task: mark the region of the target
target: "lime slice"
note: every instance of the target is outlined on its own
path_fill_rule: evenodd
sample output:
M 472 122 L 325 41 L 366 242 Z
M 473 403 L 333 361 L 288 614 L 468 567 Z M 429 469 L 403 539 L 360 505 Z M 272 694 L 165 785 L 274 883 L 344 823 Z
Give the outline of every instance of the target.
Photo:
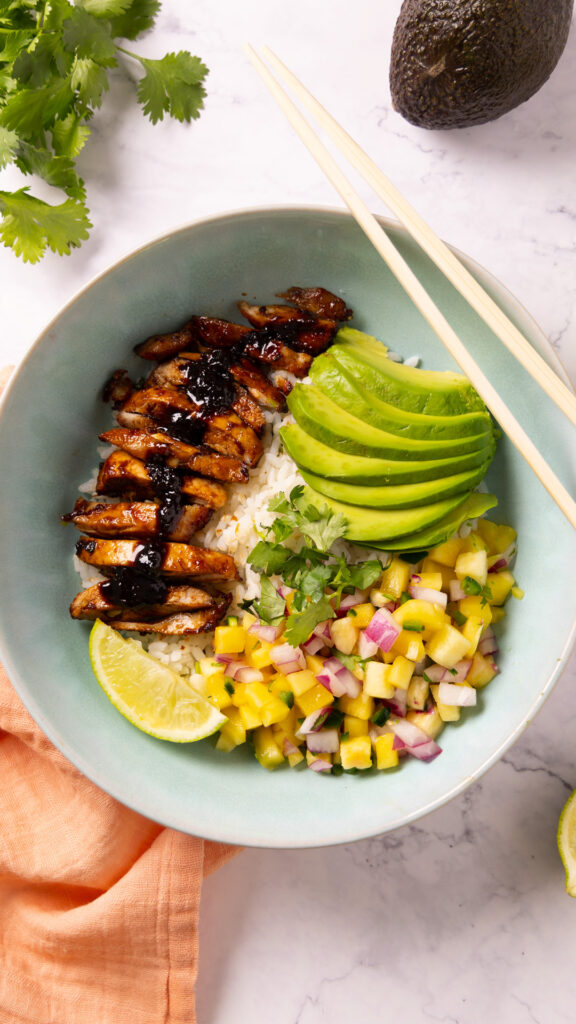
M 574 790 L 568 799 L 563 809 L 560 817 L 557 835 L 558 848 L 566 873 L 566 890 L 570 896 L 576 897 L 576 790 Z
M 116 631 L 97 619 L 91 631 L 89 645 L 91 664 L 99 684 L 115 707 L 137 728 L 157 738 L 174 742 L 194 742 L 213 734 L 227 719 L 207 700 L 195 691 L 186 679 L 147 654 L 136 641 L 124 638 Z

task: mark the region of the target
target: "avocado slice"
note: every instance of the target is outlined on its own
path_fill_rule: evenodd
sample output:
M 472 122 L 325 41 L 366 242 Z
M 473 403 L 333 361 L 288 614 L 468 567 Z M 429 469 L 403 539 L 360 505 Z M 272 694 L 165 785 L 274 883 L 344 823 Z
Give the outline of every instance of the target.
M 393 107 L 409 122 L 425 129 L 452 129 L 481 124 L 496 119 L 530 98 L 550 76 L 566 45 L 572 16 L 573 0 L 554 0 L 553 4 L 538 0 L 430 0 L 404 0 L 394 29 L 389 74 Z
M 495 429 L 488 411 L 470 413 L 454 416 L 429 416 L 404 410 L 381 400 L 377 395 L 368 392 L 359 376 L 344 369 L 335 359 L 330 349 L 314 359 L 310 370 L 310 377 L 314 384 L 338 406 L 375 427 L 403 437 L 426 440 L 458 438 L 477 435 Z
M 446 477 L 417 483 L 382 486 L 366 486 L 327 479 L 304 470 L 300 471 L 304 480 L 312 489 L 320 494 L 349 504 L 362 506 L 368 508 L 408 508 L 424 505 L 430 502 L 458 495 L 461 500 L 482 480 L 488 468 L 488 461 L 476 469 Z
M 478 411 L 485 412 L 486 408 L 480 397 L 467 379 L 461 375 L 445 371 L 431 371 L 408 367 L 390 360 L 385 355 L 380 358 L 365 348 L 350 344 L 334 343 L 331 349 L 332 355 L 349 374 L 359 377 L 365 389 L 376 394 L 383 400 L 410 412 L 423 413 L 430 416 L 449 416 Z
M 341 408 L 312 384 L 296 384 L 288 398 L 288 406 L 297 423 L 311 436 L 337 451 L 372 457 L 420 460 L 455 456 L 484 449 L 487 456 L 493 440 L 491 430 L 461 439 L 429 440 L 400 437 L 372 426 Z
M 397 509 L 375 510 L 348 504 L 320 495 L 306 486 L 303 495 L 303 500 L 319 509 L 326 507 L 332 512 L 344 516 L 347 521 L 346 539 L 352 542 L 363 542 L 380 543 L 403 535 L 410 532 L 420 532 L 438 522 L 462 503 L 459 495 L 419 507 L 408 509 Z
M 498 499 L 493 494 L 473 492 L 460 504 L 439 521 L 430 527 L 392 539 L 387 543 L 375 543 L 368 545 L 379 550 L 409 552 L 415 556 L 414 561 L 418 560 L 421 554 L 433 547 L 442 543 L 457 532 L 466 521 L 480 517 L 498 504 Z
M 308 434 L 297 424 L 281 427 L 280 434 L 287 452 L 300 468 L 331 479 L 371 486 L 381 486 L 388 483 L 401 484 L 437 479 L 478 467 L 486 462 L 487 457 L 493 453 L 493 447 L 449 458 L 424 460 L 387 460 L 337 452 Z

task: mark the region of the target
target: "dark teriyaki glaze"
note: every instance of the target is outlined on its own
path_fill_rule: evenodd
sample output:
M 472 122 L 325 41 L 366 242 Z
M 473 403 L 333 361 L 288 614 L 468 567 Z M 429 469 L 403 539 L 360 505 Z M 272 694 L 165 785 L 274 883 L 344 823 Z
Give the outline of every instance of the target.
M 165 459 L 159 455 L 151 455 L 146 461 L 146 467 L 154 488 L 154 492 L 159 501 L 158 518 L 159 536 L 166 537 L 175 525 L 182 511 L 183 504 L 181 480 L 177 472 L 168 466 Z
M 149 604 L 161 604 L 165 599 L 168 586 L 162 578 L 150 572 L 134 567 L 118 567 L 112 577 L 101 584 L 101 592 L 112 603 L 121 607 L 131 607 Z
M 189 361 L 185 370 L 186 383 L 182 387 L 189 399 L 200 407 L 200 416 L 204 418 L 210 415 L 225 412 L 231 408 L 237 393 L 237 387 L 229 371 L 232 361 L 242 357 L 243 347 L 240 343 L 228 349 L 215 349 L 202 353 L 200 360 Z
M 81 537 L 76 543 L 75 548 L 77 556 L 79 555 L 84 551 L 89 554 L 91 554 L 95 551 L 96 547 L 96 541 L 85 537 Z

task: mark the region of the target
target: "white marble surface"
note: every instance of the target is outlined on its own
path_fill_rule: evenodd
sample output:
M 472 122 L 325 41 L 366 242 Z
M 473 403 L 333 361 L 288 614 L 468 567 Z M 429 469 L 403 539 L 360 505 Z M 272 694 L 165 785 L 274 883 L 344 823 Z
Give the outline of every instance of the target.
M 466 131 L 429 133 L 411 127 L 391 110 L 387 80 L 390 41 L 400 3 L 293 0 L 289 6 L 257 0 L 165 0 L 156 30 L 138 45 L 146 56 L 186 46 L 210 66 L 206 110 L 191 128 L 169 122 L 153 127 L 140 116 L 132 100 L 132 68 L 116 72 L 105 107 L 93 122 L 94 136 L 80 159 L 95 225 L 90 241 L 67 260 L 50 255 L 37 267 L 24 266 L 7 250 L 0 251 L 1 363 L 19 361 L 44 325 L 76 291 L 115 260 L 152 237 L 195 217 L 258 204 L 340 204 L 277 110 L 241 52 L 245 40 L 274 47 L 389 174 L 438 233 L 488 267 L 536 317 L 576 382 L 576 28 L 553 78 L 531 102 L 494 124 Z M 547 705 L 523 737 L 489 774 L 448 806 L 416 824 L 382 838 L 309 853 L 248 850 L 206 883 L 202 917 L 198 1005 L 201 1024 L 272 1021 L 276 1024 L 338 1024 L 398 1019 L 409 1022 L 553 1024 L 575 1020 L 576 990 L 573 951 L 576 940 L 576 904 L 563 893 L 563 872 L 554 846 L 558 813 L 576 781 L 576 660 L 573 656 Z M 376 212 L 381 209 L 361 182 L 360 191 Z M 6 171 L 0 187 L 12 187 L 16 176 Z

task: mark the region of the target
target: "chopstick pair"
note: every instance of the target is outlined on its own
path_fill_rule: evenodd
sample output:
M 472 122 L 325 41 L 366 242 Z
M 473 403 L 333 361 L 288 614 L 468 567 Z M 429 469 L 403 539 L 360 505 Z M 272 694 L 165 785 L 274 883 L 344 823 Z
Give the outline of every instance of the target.
M 249 58 L 294 129 L 349 208 L 358 223 L 402 286 L 468 378 L 503 429 L 571 524 L 576 529 L 576 503 L 506 405 L 406 262 L 294 103 L 253 48 L 247 44 L 246 49 Z M 268 47 L 262 47 L 268 62 L 289 85 L 293 92 L 311 111 L 318 122 L 381 199 L 385 201 L 408 231 L 463 296 L 567 417 L 576 425 L 576 397 L 529 344 L 520 332 L 444 243 L 440 240 L 377 166 Z

